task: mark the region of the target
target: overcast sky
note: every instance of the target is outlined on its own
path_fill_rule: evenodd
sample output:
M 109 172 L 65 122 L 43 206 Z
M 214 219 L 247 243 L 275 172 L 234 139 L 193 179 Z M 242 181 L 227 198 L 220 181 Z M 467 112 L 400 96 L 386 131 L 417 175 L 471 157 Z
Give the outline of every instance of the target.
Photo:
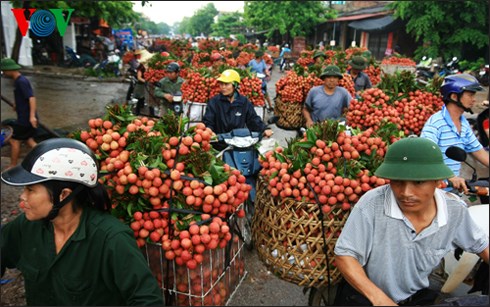
M 192 17 L 196 11 L 204 7 L 209 3 L 213 3 L 218 11 L 231 12 L 240 11 L 238 12 L 243 12 L 244 1 L 149 1 L 143 8 L 141 5 L 141 1 L 131 1 L 134 3 L 133 8 L 134 11 L 143 13 L 152 21 L 156 23 L 163 22 L 171 26 L 176 22 L 180 22 L 185 17 Z

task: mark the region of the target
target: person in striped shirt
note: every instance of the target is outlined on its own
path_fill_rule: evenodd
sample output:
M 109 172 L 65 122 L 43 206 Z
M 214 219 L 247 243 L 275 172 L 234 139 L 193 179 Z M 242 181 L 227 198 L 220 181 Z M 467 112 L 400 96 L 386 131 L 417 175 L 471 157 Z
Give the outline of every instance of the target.
M 446 149 L 450 146 L 456 146 L 462 148 L 468 153 L 472 154 L 475 159 L 487 167 L 489 166 L 489 154 L 484 149 L 476 137 L 468 121 L 463 115 L 464 112 L 470 112 L 476 101 L 475 96 L 476 92 L 483 90 L 476 78 L 468 74 L 459 74 L 455 75 L 451 75 L 445 78 L 440 90 L 445 106 L 429 118 L 422 129 L 421 137 L 430 139 L 438 145 L 443 153 L 444 161 L 448 167 L 452 170 L 455 176 L 448 179 L 452 186 L 460 191 L 467 193 L 468 189 L 465 183 L 465 179 L 460 177 L 461 162 L 450 159 L 445 154 Z

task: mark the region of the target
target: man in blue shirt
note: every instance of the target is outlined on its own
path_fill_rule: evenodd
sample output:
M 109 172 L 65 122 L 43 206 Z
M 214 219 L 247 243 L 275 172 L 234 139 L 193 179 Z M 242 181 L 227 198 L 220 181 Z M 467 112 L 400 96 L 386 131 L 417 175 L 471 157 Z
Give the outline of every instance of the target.
M 20 144 L 24 141 L 32 148 L 37 144 L 34 139 L 35 131 L 38 126 L 38 120 L 36 110 L 36 102 L 31 85 L 28 79 L 21 74 L 19 70 L 22 67 L 13 60 L 9 58 L 5 58 L 1 60 L 1 71 L 8 77 L 14 80 L 14 90 L 15 104 L 14 109 L 17 114 L 17 120 L 11 125 L 13 129 L 13 134 L 10 139 L 11 151 L 11 159 L 9 168 L 17 166 L 20 153 Z
M 483 90 L 476 78 L 468 74 L 458 74 L 446 77 L 441 87 L 441 92 L 445 105 L 442 110 L 434 114 L 428 119 L 423 128 L 421 133 L 421 137 L 430 139 L 438 145 L 443 153 L 445 163 L 453 172 L 455 177 L 448 179 L 454 188 L 467 193 L 468 191 L 464 178 L 459 177 L 460 175 L 461 163 L 448 158 L 445 154 L 446 149 L 450 146 L 457 146 L 472 154 L 474 158 L 487 167 L 489 166 L 489 156 L 480 143 L 474 134 L 467 120 L 463 115 L 464 112 L 471 112 L 471 109 L 475 103 L 475 92 Z
M 286 56 L 290 56 L 291 52 L 291 49 L 290 49 L 288 44 L 285 44 L 284 47 L 283 46 L 280 54 L 279 57 L 281 59 L 280 66 L 280 71 L 283 72 L 284 70 L 284 66 L 286 61 L 285 58 Z
M 272 104 L 269 96 L 267 90 L 267 85 L 266 78 L 270 78 L 270 73 L 267 68 L 267 66 L 263 58 L 262 58 L 264 54 L 262 51 L 256 51 L 255 54 L 255 59 L 250 60 L 249 64 L 248 62 L 248 67 L 250 67 L 252 73 L 256 73 L 259 78 L 262 82 L 262 88 L 261 88 L 268 105 L 268 112 L 272 111 Z

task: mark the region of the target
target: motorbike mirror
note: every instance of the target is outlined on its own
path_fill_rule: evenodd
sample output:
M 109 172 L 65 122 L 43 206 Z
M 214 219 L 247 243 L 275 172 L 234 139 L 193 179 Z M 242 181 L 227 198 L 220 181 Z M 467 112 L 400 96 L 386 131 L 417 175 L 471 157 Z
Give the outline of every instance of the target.
M 462 149 L 456 146 L 451 146 L 447 148 L 445 152 L 446 156 L 450 158 L 459 162 L 463 162 L 466 160 L 467 156 L 466 152 Z
M 459 162 L 463 162 L 470 167 L 473 171 L 472 178 L 471 182 L 475 182 L 477 178 L 477 172 L 475 168 L 473 166 L 466 162 L 467 155 L 465 151 L 462 149 L 458 147 L 454 146 L 451 146 L 446 149 L 446 156 L 450 158 Z

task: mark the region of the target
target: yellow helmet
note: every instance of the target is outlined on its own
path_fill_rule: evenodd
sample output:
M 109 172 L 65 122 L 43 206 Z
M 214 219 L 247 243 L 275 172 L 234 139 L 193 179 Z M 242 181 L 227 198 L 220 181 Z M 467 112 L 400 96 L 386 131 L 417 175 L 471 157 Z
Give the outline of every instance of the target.
M 216 80 L 226 83 L 234 83 L 239 84 L 240 82 L 240 77 L 237 71 L 236 71 L 232 69 L 228 69 L 228 70 L 223 71 L 219 78 Z

